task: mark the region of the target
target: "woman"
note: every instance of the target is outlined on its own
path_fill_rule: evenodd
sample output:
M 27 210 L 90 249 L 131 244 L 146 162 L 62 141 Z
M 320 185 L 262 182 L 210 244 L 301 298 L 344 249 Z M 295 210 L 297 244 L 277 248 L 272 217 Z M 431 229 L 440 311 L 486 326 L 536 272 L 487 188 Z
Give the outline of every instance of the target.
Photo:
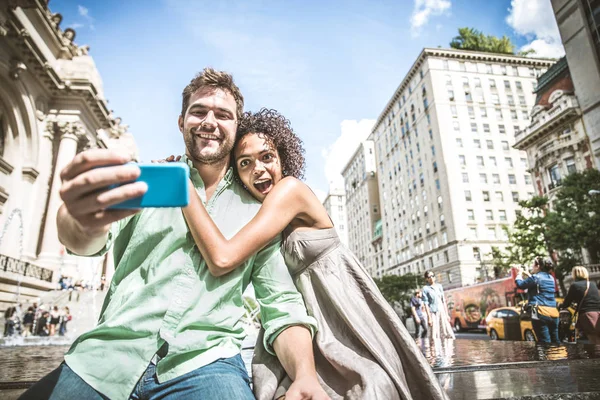
M 291 275 L 303 296 L 309 313 L 317 319 L 319 328 L 314 344 L 316 367 L 322 385 L 332 399 L 441 399 L 446 397 L 426 360 L 396 314 L 380 293 L 373 281 L 354 255 L 341 244 L 326 210 L 310 188 L 299 180 L 303 175 L 304 161 L 302 144 L 285 118 L 273 110 L 263 109 L 256 114 L 246 113 L 239 126 L 232 162 L 238 178 L 247 190 L 263 204 L 257 215 L 233 238 L 226 240 L 211 219 L 195 190 L 191 190 L 190 203 L 183 211 L 191 232 L 212 274 L 218 276 L 228 273 L 283 232 L 282 250 Z M 278 361 L 261 346 L 256 346 L 253 364 L 254 391 L 258 399 L 270 399 L 282 397 L 291 383 Z
M 559 316 L 556 306 L 555 293 L 555 279 L 550 273 L 553 268 L 552 261 L 537 257 L 534 262 L 532 272 L 533 274 L 525 279 L 522 276 L 527 273 L 521 268 L 516 276 L 515 283 L 519 289 L 527 289 L 528 299 L 528 305 L 532 310 L 532 325 L 538 342 L 551 343 L 549 342 L 560 343 L 558 334 Z
M 423 297 L 429 325 L 431 328 L 430 339 L 456 339 L 450 323 L 450 319 L 448 315 L 448 308 L 442 285 L 435 282 L 435 274 L 431 271 L 426 271 L 424 277 L 428 283 L 423 288 Z
M 578 315 L 577 322 L 577 328 L 583 331 L 588 339 L 594 344 L 600 344 L 600 297 L 598 288 L 594 282 L 589 281 L 589 275 L 588 270 L 584 267 L 574 267 L 571 273 L 574 281 L 571 285 L 563 303 L 561 304 L 560 308 L 567 308 L 573 303 L 577 303 L 577 311 Z

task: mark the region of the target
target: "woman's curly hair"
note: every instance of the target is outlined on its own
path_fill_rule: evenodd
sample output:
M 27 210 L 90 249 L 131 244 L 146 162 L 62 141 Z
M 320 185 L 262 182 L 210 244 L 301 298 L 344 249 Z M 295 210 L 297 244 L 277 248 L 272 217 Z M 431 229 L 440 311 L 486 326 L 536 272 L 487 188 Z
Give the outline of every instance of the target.
M 279 153 L 283 177 L 292 176 L 300 179 L 304 179 L 305 162 L 303 145 L 302 141 L 293 130 L 289 120 L 275 110 L 271 109 L 263 108 L 255 113 L 249 112 L 245 112 L 240 120 L 237 131 L 236 140 L 236 145 L 245 135 L 254 133 L 272 143 Z M 235 161 L 232 157 L 232 163 L 237 176 L 237 166 Z

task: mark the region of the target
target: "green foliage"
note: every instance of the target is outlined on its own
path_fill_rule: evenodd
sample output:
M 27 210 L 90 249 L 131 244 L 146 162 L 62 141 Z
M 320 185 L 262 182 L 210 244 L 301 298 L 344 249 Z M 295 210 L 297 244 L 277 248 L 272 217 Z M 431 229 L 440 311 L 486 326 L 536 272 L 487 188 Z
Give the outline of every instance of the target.
M 421 288 L 426 284 L 425 280 L 422 276 L 410 273 L 401 276 L 395 275 L 385 275 L 380 279 L 373 279 L 386 300 L 392 305 L 400 305 L 405 311 L 410 308 L 409 302 L 414 293 L 417 288 Z
M 480 31 L 473 28 L 466 27 L 458 29 L 459 35 L 453 38 L 450 44 L 451 48 L 459 49 L 494 53 L 509 54 L 515 54 L 515 46 L 507 36 L 504 36 L 500 38 L 492 35 L 485 35 Z
M 600 262 L 600 195 L 590 196 L 589 190 L 600 190 L 600 172 L 595 169 L 588 169 L 581 173 L 572 173 L 565 178 L 553 204 L 553 209 L 548 215 L 548 230 L 547 235 L 553 248 L 580 262 L 579 248 L 586 248 L 590 255 L 592 264 Z

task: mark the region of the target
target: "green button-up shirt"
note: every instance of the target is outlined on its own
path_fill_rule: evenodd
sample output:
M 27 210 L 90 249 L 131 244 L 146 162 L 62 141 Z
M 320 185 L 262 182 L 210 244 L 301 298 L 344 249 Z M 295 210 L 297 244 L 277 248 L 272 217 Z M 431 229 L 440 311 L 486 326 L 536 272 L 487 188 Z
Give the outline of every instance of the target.
M 112 224 L 107 244 L 100 254 L 112 246 L 116 269 L 96 327 L 78 338 L 65 357 L 66 363 L 88 384 L 111 399 L 127 399 L 155 354 L 164 343 L 168 343 L 168 353 L 157 364 L 157 375 L 160 382 L 175 378 L 219 359 L 239 354 L 245 334 L 241 320 L 244 314 L 242 295 L 249 283 L 253 284 L 265 332 L 263 345 L 273 354 L 272 344 L 278 334 L 290 325 L 306 325 L 314 334 L 317 322 L 307 314 L 301 295 L 295 287 L 280 253 L 280 238 L 274 241 L 232 272 L 222 277 L 212 277 L 188 229 L 180 208 L 146 209 L 132 217 Z M 191 169 L 191 178 L 210 215 L 226 237 L 230 238 L 252 219 L 261 205 L 235 181 L 230 168 L 207 204 L 202 178 L 185 157 Z

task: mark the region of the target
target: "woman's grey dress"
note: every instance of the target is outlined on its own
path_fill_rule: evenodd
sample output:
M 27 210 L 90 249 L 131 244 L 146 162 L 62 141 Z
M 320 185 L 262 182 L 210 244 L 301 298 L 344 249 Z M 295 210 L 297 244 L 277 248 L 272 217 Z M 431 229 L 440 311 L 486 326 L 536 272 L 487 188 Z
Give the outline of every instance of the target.
M 374 282 L 355 256 L 340 241 L 334 228 L 329 229 L 294 231 L 285 238 L 282 248 L 287 265 L 298 289 L 302 293 L 308 311 L 317 321 L 319 330 L 313 344 L 317 372 L 322 385 L 332 399 L 443 399 L 447 398 L 423 355 L 397 315 L 381 294 Z M 254 392 L 258 400 L 271 400 L 284 395 L 291 382 L 277 358 L 267 353 L 262 345 L 262 331 L 255 350 L 252 368 Z

